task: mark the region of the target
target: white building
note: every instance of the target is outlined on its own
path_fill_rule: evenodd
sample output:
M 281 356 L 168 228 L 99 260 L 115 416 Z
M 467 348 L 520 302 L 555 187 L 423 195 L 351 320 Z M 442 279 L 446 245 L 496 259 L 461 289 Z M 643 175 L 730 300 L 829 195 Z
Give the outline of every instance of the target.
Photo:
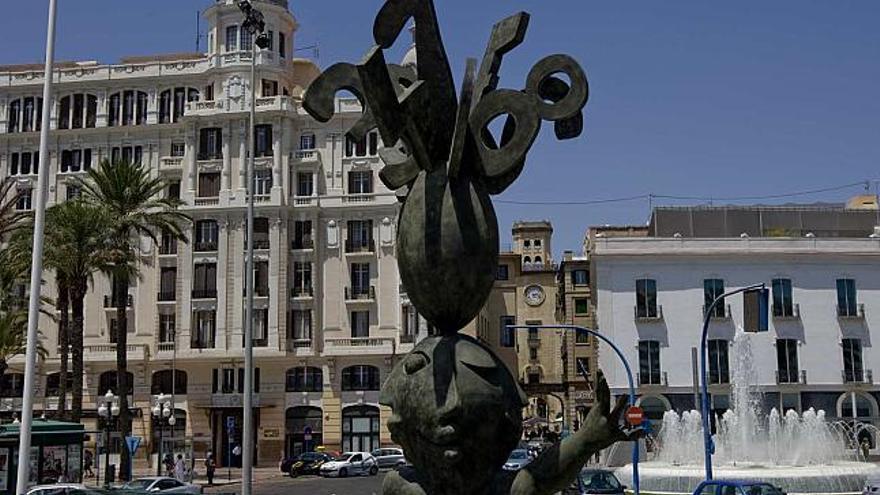
M 283 455 L 325 444 L 329 449 L 366 450 L 391 442 L 385 424 L 390 411 L 378 404 L 379 386 L 399 355 L 409 352 L 422 325 L 401 294 L 395 252 L 397 198 L 378 181 L 380 140 L 375 132 L 357 144 L 344 136 L 361 114 L 356 100 L 339 100 L 336 117 L 327 124 L 316 124 L 300 106 L 303 91 L 320 71 L 311 61 L 293 58 L 297 23 L 285 0 L 256 0 L 265 16 L 272 46 L 258 54 L 256 144 L 256 296 L 255 329 L 257 463 L 273 464 Z M 110 66 L 92 62 L 59 64 L 51 114 L 50 203 L 58 203 L 77 194 L 70 181 L 105 159 L 125 159 L 145 163 L 155 175 L 171 180 L 167 195 L 181 198 L 194 221 L 189 244 L 144 242 L 143 253 L 151 262 L 130 292 L 128 354 L 133 383 L 134 434 L 152 438 L 147 448 L 157 453 L 158 435 L 149 415 L 157 393 L 173 393 L 177 419 L 170 444 L 191 447 L 198 457 L 211 450 L 222 466 L 230 448 L 241 441 L 241 398 L 244 297 L 245 170 L 251 55 L 250 36 L 239 28 L 243 18 L 234 0 L 218 0 L 203 13 L 209 24 L 207 53 L 128 58 Z M 19 207 L 31 209 L 29 191 L 36 185 L 42 84 L 42 66 L 0 66 L 0 175 L 14 177 L 24 196 Z M 88 427 L 95 427 L 95 398 L 115 385 L 115 323 L 109 281 L 99 276 L 86 302 L 85 405 Z M 38 408 L 51 410 L 57 407 L 58 362 L 55 325 L 47 318 L 40 323 L 49 357 L 39 363 Z M 19 367 L 14 363 L 0 393 L 7 420 L 20 402 Z M 44 289 L 51 298 L 54 285 L 50 275 Z
M 751 335 L 756 377 L 766 409 L 824 409 L 830 418 L 852 418 L 877 423 L 880 388 L 874 383 L 874 370 L 880 371 L 880 351 L 873 346 L 872 330 L 880 327 L 880 237 L 867 235 L 862 225 L 863 238 L 818 237 L 809 233 L 801 237 L 761 237 L 757 236 L 699 237 L 700 230 L 664 237 L 596 237 L 589 240 L 599 330 L 621 347 L 633 369 L 641 402 L 650 417 L 659 418 L 666 409 L 685 410 L 695 408 L 695 348 L 699 347 L 704 307 L 712 294 L 763 282 L 772 290 L 770 332 Z M 742 296 L 729 297 L 712 318 L 709 331 L 710 391 L 713 409 L 719 413 L 729 406 L 731 367 L 736 357 L 728 350 L 742 321 Z M 603 347 L 598 361 L 615 393 L 623 393 L 628 385 L 622 365 L 609 348 Z M 656 233 L 654 222 L 663 218 L 656 215 L 649 230 Z M 871 222 L 877 211 L 865 213 Z

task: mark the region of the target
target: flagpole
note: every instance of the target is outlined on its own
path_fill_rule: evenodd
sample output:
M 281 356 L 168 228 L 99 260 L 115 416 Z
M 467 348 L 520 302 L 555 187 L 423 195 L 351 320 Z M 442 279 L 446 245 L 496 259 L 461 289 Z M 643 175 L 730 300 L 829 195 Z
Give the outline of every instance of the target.
M 43 250 L 45 215 L 47 199 L 49 172 L 49 152 L 48 145 L 52 96 L 53 75 L 56 23 L 56 8 L 57 0 L 49 0 L 49 5 L 43 95 L 40 142 L 40 154 L 37 186 L 38 192 L 35 213 L 30 285 L 24 386 L 21 416 L 16 491 L 16 495 L 25 495 L 29 478 L 31 438 L 33 412 L 35 374 L 42 275 L 43 271 Z

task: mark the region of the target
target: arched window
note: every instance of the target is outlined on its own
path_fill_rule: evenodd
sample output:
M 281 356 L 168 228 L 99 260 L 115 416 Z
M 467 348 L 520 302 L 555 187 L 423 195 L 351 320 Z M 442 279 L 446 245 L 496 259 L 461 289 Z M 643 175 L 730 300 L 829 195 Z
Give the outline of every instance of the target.
M 542 265 L 542 259 L 540 256 L 536 256 L 534 262 L 537 265 Z
M 46 384 L 46 389 L 45 393 L 46 397 L 56 397 L 60 395 L 61 377 L 60 371 L 47 375 Z M 73 388 L 73 372 L 67 372 L 67 380 L 66 387 L 69 394 Z
M 147 92 L 129 90 L 111 95 L 108 102 L 108 125 L 112 127 L 115 126 L 122 126 L 141 125 L 146 124 L 147 106 Z
M 355 365 L 343 369 L 342 376 L 342 390 L 347 391 L 364 391 L 373 390 L 378 391 L 380 387 L 379 376 L 379 368 L 368 365 Z
M 523 259 L 523 264 L 526 265 L 530 265 L 531 263 L 531 257 L 529 256 L 525 256 Z
M 376 406 L 350 406 L 343 410 L 342 441 L 342 445 L 343 451 L 349 451 L 370 452 L 374 449 L 379 447 L 379 410 Z
M 161 92 L 159 98 L 159 124 L 166 124 L 178 122 L 179 118 L 184 115 L 187 102 L 199 101 L 200 91 L 194 88 L 180 87 L 176 87 Z
M 43 98 L 39 97 L 26 97 L 11 101 L 8 106 L 7 133 L 28 132 L 41 131 Z
M 151 395 L 168 394 L 182 395 L 187 393 L 187 372 L 180 370 L 173 370 L 175 379 L 172 384 L 172 370 L 168 369 L 163 369 L 152 374 Z
M 23 395 L 24 375 L 20 373 L 5 373 L 0 379 L 0 397 L 7 398 L 21 398 Z
M 113 370 L 102 373 L 99 378 L 98 396 L 104 396 L 109 389 L 115 395 L 119 395 L 119 387 L 117 387 L 117 371 Z M 133 374 L 130 372 L 126 372 L 126 388 L 128 395 L 133 394 Z
M 288 369 L 286 373 L 286 385 L 285 387 L 287 392 L 321 392 L 323 389 L 323 378 L 322 369 L 315 367 L 299 367 Z
M 323 425 L 322 412 L 321 408 L 304 406 L 289 408 L 285 414 L 285 439 L 287 456 L 292 457 L 304 452 L 314 451 L 316 447 L 323 444 L 323 438 L 322 429 Z M 306 436 L 307 428 L 311 432 Z
M 58 129 L 69 129 L 92 128 L 96 127 L 97 103 L 97 96 L 86 94 L 73 94 L 59 99 L 59 110 Z

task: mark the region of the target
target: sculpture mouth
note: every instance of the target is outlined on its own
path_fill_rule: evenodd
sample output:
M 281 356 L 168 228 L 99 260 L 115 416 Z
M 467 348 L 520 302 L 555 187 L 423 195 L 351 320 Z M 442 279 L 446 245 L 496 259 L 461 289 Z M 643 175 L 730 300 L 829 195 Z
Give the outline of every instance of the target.
M 461 446 L 456 442 L 457 438 L 455 428 L 450 425 L 438 427 L 432 436 L 419 432 L 417 433 L 420 443 L 428 445 L 434 450 L 441 452 L 443 460 L 450 463 L 454 463 L 461 459 Z

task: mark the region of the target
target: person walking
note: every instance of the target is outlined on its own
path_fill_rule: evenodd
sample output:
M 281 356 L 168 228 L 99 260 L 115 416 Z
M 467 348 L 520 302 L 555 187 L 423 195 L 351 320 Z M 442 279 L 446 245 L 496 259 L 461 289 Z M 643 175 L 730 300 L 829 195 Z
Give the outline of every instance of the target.
M 186 474 L 186 465 L 184 460 L 182 454 L 178 454 L 177 459 L 174 466 L 174 478 L 181 482 L 185 482 Z
M 171 453 L 165 453 L 165 457 L 163 462 L 165 467 L 165 475 L 168 477 L 174 477 L 174 472 L 175 466 L 173 456 Z
M 205 462 L 206 473 L 208 481 L 208 486 L 213 486 L 213 480 L 216 467 L 215 462 L 213 458 L 213 454 L 210 452 L 208 452 Z
M 89 477 L 94 477 L 95 475 L 92 469 L 93 462 L 93 455 L 91 450 L 85 450 L 83 464 L 83 472 L 84 476 Z

